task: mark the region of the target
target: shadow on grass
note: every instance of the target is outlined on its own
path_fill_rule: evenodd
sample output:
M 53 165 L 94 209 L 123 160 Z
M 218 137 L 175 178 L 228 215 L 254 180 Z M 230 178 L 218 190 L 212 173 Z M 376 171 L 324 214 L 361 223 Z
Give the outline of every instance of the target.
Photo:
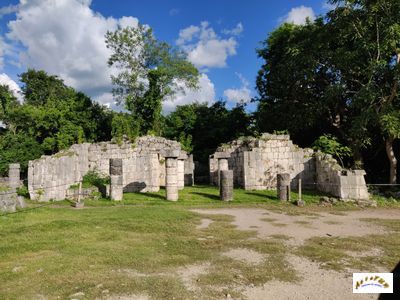
M 161 194 L 149 193 L 139 193 L 135 192 L 137 193 L 129 193 L 133 195 L 132 199 L 129 200 L 131 200 L 135 199 L 136 200 L 143 200 L 143 198 L 147 200 L 147 199 L 164 200 L 165 200 L 165 195 Z M 135 197 L 136 196 L 138 197 Z
M 220 201 L 220 200 L 219 196 L 211 194 L 200 192 L 191 192 L 191 194 L 202 196 L 208 198 L 212 200 L 216 200 Z
M 246 195 L 255 196 L 261 198 L 263 198 L 265 200 L 271 200 L 277 202 L 279 202 L 277 198 L 278 197 L 276 197 L 269 195 L 261 193 L 253 192 L 245 192 Z

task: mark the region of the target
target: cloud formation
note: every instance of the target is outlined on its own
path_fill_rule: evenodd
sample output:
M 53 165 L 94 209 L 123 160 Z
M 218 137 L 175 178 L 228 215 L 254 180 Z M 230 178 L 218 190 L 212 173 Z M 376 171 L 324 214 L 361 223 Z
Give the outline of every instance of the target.
M 111 83 L 110 76 L 115 70 L 108 68 L 107 61 L 111 53 L 105 44 L 105 32 L 116 30 L 118 26 L 124 27 L 129 26 L 137 26 L 139 19 L 131 17 L 124 17 L 117 19 L 111 17 L 106 18 L 90 9 L 91 0 L 21 0 L 16 15 L 16 20 L 9 22 L 9 32 L 6 36 L 11 40 L 20 44 L 19 51 L 19 59 L 22 66 L 45 70 L 51 74 L 55 74 L 64 79 L 65 83 L 96 98 L 111 90 Z
M 302 6 L 292 8 L 289 13 L 285 16 L 283 22 L 286 23 L 292 23 L 298 25 L 304 25 L 308 17 L 310 21 L 316 20 L 315 19 L 315 14 L 312 8 L 310 7 L 306 7 L 302 5 Z
M 177 105 L 181 105 L 190 104 L 195 102 L 211 104 L 215 102 L 215 90 L 214 85 L 211 81 L 206 74 L 201 74 L 199 81 L 199 89 L 195 90 L 192 90 L 184 86 L 184 84 L 178 83 L 178 87 L 182 89 L 182 91 L 177 91 L 173 98 L 170 98 L 163 102 L 163 112 L 168 113 L 174 110 Z
M 16 12 L 18 9 L 18 5 L 7 5 L 9 6 L 0 7 L 0 18 L 1 18 L 5 15 L 6 15 Z
M 227 35 L 233 35 L 237 36 L 241 34 L 243 32 L 244 28 L 242 23 L 240 21 L 236 26 L 235 28 L 231 29 L 224 29 L 222 32 Z
M 227 89 L 224 91 L 224 95 L 228 100 L 229 101 L 236 103 L 248 103 L 251 99 L 251 91 L 249 88 L 249 82 L 245 79 L 243 75 L 239 73 L 235 73 L 239 78 L 241 82 L 241 88 L 237 89 Z
M 0 75 L 0 85 L 7 85 L 16 98 L 21 102 L 23 101 L 22 93 L 21 89 L 18 84 L 7 75 L 8 74 L 3 73 L 1 74 Z
M 176 42 L 178 46 L 182 47 L 182 49 L 188 53 L 188 60 L 193 63 L 196 67 L 204 69 L 211 68 L 221 68 L 226 66 L 228 57 L 235 55 L 238 43 L 234 36 L 238 32 L 243 30 L 243 27 L 240 22 L 237 27 L 227 33 L 232 36 L 227 38 L 222 38 L 216 33 L 212 27 L 210 27 L 208 22 L 204 21 L 198 26 L 192 25 L 184 29 L 179 32 L 179 37 Z
M 20 0 L 15 20 L 9 22 L 7 37 L 13 44 L 12 50 L 0 35 L 0 71 L 2 67 L 4 55 L 16 57 L 22 68 L 34 68 L 44 70 L 50 74 L 58 76 L 64 80 L 66 84 L 86 93 L 96 101 L 113 109 L 122 109 L 117 107 L 111 92 L 112 86 L 110 78 L 110 74 L 116 74 L 117 69 L 108 67 L 107 60 L 111 54 L 105 43 L 105 35 L 107 31 L 113 31 L 118 27 L 137 26 L 139 19 L 130 16 L 118 18 L 105 17 L 89 8 L 92 0 Z M 228 54 L 235 52 L 235 46 L 229 50 L 231 43 L 236 45 L 236 41 L 219 38 L 206 22 L 199 26 L 191 26 L 181 31 L 182 47 L 194 37 L 205 44 L 192 47 L 193 52 L 191 57 L 194 61 L 201 60 L 203 46 L 211 51 L 217 50 L 224 63 Z M 215 92 L 214 85 L 208 77 L 203 74 L 199 83 L 200 89 L 196 91 L 185 89 L 186 93 L 178 91 L 173 99 L 167 99 L 164 105 L 164 111 L 171 111 L 177 105 L 182 105 L 195 101 L 211 103 L 215 100 Z M 211 61 L 207 65 L 215 65 L 217 62 Z

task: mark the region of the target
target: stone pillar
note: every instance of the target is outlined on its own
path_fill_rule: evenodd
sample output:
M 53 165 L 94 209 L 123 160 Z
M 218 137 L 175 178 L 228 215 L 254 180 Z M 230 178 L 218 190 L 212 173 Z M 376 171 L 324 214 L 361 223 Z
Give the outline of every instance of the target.
M 19 163 L 15 163 L 13 164 L 9 164 L 9 168 L 8 177 L 9 179 L 8 184 L 10 188 L 15 189 L 19 187 L 20 185 L 20 165 Z
M 122 159 L 116 159 L 110 159 L 110 176 L 111 180 L 110 189 L 110 196 L 111 200 L 117 201 L 121 201 L 123 198 L 123 180 L 122 163 Z
M 220 193 L 220 199 L 224 201 L 229 201 L 233 200 L 233 170 L 224 170 L 220 171 L 220 181 L 219 185 Z
M 228 160 L 229 156 L 230 158 L 230 154 L 226 152 L 218 152 L 214 154 L 214 158 L 217 158 L 218 160 L 218 186 L 220 185 L 221 177 L 220 175 L 221 171 L 227 170 L 229 169 Z
M 166 200 L 171 201 L 177 201 L 178 199 L 178 162 L 179 150 L 172 150 L 168 151 L 165 151 L 164 155 L 165 159 L 166 175 L 166 181 L 165 185 L 166 193 Z
M 181 153 L 179 157 L 178 158 L 177 163 L 178 189 L 180 190 L 184 189 L 185 183 L 185 161 L 188 157 L 186 153 Z
M 278 199 L 282 201 L 286 201 L 290 200 L 290 174 L 286 173 L 282 173 L 284 174 L 277 174 L 277 191 Z

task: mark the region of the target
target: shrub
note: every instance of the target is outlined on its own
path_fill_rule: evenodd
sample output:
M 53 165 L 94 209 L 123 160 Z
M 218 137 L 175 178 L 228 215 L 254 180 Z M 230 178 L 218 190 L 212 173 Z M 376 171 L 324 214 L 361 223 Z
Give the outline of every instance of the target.
M 23 185 L 19 187 L 18 187 L 16 191 L 18 196 L 22 196 L 26 198 L 29 198 L 29 192 L 27 186 Z
M 110 184 L 110 177 L 106 175 L 101 174 L 96 170 L 89 170 L 86 175 L 83 176 L 82 185 L 85 186 L 88 184 L 92 186 L 100 187 L 105 185 Z

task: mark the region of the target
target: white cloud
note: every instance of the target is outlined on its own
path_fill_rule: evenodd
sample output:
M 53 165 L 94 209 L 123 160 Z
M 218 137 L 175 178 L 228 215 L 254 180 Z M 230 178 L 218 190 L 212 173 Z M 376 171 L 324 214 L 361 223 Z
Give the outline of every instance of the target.
M 16 98 L 21 102 L 23 101 L 22 93 L 21 89 L 18 84 L 7 75 L 8 74 L 3 73 L 1 74 L 0 75 L 0 85 L 7 85 Z
M 332 4 L 328 2 L 323 2 L 322 7 L 324 10 L 328 10 L 329 11 L 333 10 L 337 7 L 337 3 L 336 5 L 334 4 Z
M 203 68 L 221 68 L 226 66 L 228 57 L 236 54 L 236 49 L 238 45 L 237 41 L 234 36 L 224 39 L 217 35 L 213 28 L 209 27 L 209 23 L 204 21 L 198 26 L 190 26 L 180 31 L 178 40 L 175 42 L 185 50 L 188 54 L 188 60 L 193 63 L 196 67 Z
M 0 7 L 0 18 L 1 18 L 5 15 L 6 15 L 16 12 L 18 9 L 18 5 L 11 5 L 10 3 L 10 5 L 2 7 Z
M 115 70 L 109 68 L 107 62 L 111 51 L 105 47 L 105 32 L 116 30 L 118 26 L 124 27 L 138 25 L 138 19 L 131 17 L 124 17 L 117 19 L 110 17 L 106 18 L 90 9 L 91 0 L 21 0 L 16 15 L 16 20 L 9 22 L 9 29 L 8 38 L 21 44 L 19 55 L 20 63 L 25 67 L 31 67 L 44 70 L 49 73 L 60 76 L 66 84 L 85 92 L 95 98 L 111 90 L 110 76 Z
M 215 90 L 214 85 L 211 81 L 206 74 L 201 74 L 199 81 L 199 88 L 196 90 L 192 90 L 188 88 L 182 83 L 178 83 L 178 87 L 183 90 L 178 91 L 171 97 L 167 99 L 163 103 L 163 112 L 168 113 L 174 110 L 177 105 L 181 105 L 190 104 L 195 102 L 211 104 L 215 102 Z
M 236 36 L 241 34 L 243 32 L 244 28 L 241 22 L 239 22 L 236 26 L 235 28 L 231 29 L 225 29 L 222 31 L 224 34 L 231 35 L 236 35 Z
M 4 66 L 4 57 L 6 45 L 2 37 L 0 35 L 0 71 Z
M 224 95 L 229 101 L 237 103 L 248 103 L 251 99 L 251 91 L 249 88 L 249 82 L 245 79 L 243 75 L 239 73 L 236 73 L 240 80 L 242 85 L 241 88 L 237 89 L 227 89 L 224 91 Z
M 289 13 L 285 16 L 284 21 L 284 22 L 288 23 L 292 23 L 298 25 L 303 25 L 306 23 L 306 19 L 309 18 L 311 22 L 312 21 L 315 20 L 315 14 L 312 8 L 310 7 L 306 7 L 302 5 L 303 6 L 296 7 L 291 9 Z

